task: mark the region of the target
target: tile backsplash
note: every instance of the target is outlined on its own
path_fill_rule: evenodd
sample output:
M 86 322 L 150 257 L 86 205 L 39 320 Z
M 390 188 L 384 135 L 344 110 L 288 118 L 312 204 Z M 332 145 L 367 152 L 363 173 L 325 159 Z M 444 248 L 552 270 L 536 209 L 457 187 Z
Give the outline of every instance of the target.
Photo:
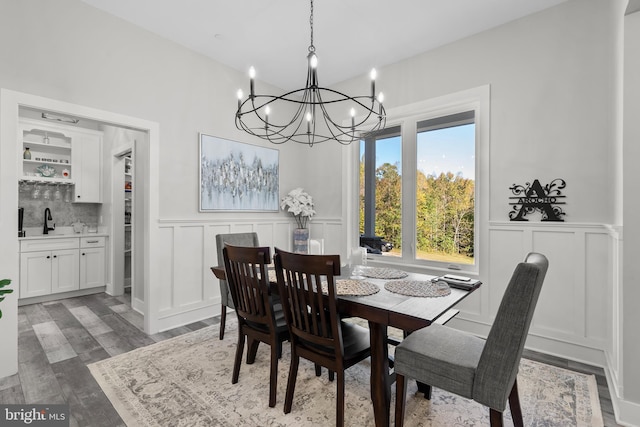
M 68 226 L 77 221 L 87 224 L 94 224 L 98 226 L 101 204 L 79 203 L 70 203 L 59 200 L 53 200 L 33 199 L 20 193 L 19 200 L 19 207 L 24 208 L 24 220 L 23 227 L 34 227 L 43 226 L 44 220 L 44 210 L 48 207 L 51 211 L 53 222 L 58 226 Z

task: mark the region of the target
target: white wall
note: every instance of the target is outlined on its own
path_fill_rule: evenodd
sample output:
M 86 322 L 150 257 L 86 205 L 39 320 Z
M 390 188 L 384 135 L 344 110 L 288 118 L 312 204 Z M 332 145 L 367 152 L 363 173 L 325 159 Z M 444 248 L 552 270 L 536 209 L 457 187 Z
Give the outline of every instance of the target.
M 624 255 L 623 286 L 620 297 L 620 314 L 618 318 L 622 326 L 622 341 L 621 368 L 623 373 L 616 391 L 621 394 L 626 402 L 634 402 L 635 404 L 621 405 L 621 412 L 629 418 L 634 415 L 636 420 L 640 420 L 640 367 L 637 362 L 640 358 L 640 341 L 637 327 L 640 323 L 640 311 L 637 306 L 640 299 L 640 264 L 638 260 L 638 249 L 640 245 L 640 224 L 638 220 L 640 205 L 638 196 L 640 192 L 640 182 L 637 171 L 640 160 L 640 82 L 640 11 L 625 17 L 624 117 L 624 206 L 623 213 L 625 222 L 623 251 Z

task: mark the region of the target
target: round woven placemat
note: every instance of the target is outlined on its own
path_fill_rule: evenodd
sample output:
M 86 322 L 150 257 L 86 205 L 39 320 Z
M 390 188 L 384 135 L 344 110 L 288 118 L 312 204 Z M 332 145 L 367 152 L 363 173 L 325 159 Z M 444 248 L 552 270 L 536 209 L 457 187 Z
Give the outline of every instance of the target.
M 405 272 L 400 270 L 388 268 L 370 267 L 360 267 L 360 274 L 366 277 L 380 279 L 398 279 L 403 278 L 409 275 Z
M 427 281 L 402 280 L 385 283 L 385 289 L 391 292 L 409 296 L 424 297 L 440 297 L 449 295 L 451 292 L 450 288 L 446 282 L 442 281 L 435 282 Z
M 360 280 L 342 279 L 336 281 L 336 294 L 342 296 L 362 296 L 371 295 L 380 291 L 378 285 L 368 282 Z M 328 293 L 327 283 L 322 283 L 323 293 Z

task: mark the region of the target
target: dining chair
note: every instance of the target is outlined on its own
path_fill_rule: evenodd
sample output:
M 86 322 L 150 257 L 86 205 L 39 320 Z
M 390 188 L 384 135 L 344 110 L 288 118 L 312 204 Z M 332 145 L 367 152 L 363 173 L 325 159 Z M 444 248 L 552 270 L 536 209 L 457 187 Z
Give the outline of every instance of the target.
M 239 233 L 216 234 L 216 241 L 218 266 L 224 266 L 223 251 L 225 244 L 229 244 L 239 246 L 255 247 L 259 246 L 258 234 L 254 232 L 243 232 Z M 221 300 L 221 313 L 219 335 L 220 340 L 224 339 L 224 334 L 226 322 L 226 317 L 227 307 L 234 309 L 233 303 L 227 283 L 224 279 L 219 281 Z
M 494 321 L 486 340 L 471 334 L 445 326 L 433 324 L 410 334 L 395 350 L 396 395 L 395 422 L 396 427 L 402 427 L 405 409 L 406 377 L 410 378 L 473 400 L 489 408 L 491 427 L 503 426 L 503 414 L 508 400 L 515 427 L 524 426 L 518 393 L 516 377 L 529 328 L 548 266 L 548 259 L 540 253 L 529 253 L 524 262 L 517 265 L 503 296 Z
M 284 413 L 291 412 L 300 356 L 314 363 L 316 367 L 323 366 L 329 370 L 331 379 L 335 371 L 337 378 L 336 426 L 344 426 L 345 370 L 370 356 L 369 331 L 358 325 L 342 322 L 337 310 L 337 303 L 334 277 L 340 275 L 340 255 L 311 255 L 290 253 L 276 248 L 274 257 L 279 293 L 290 334 L 291 352 L 291 361 L 284 406 Z M 322 289 L 322 284 L 326 285 L 326 295 Z
M 274 408 L 276 401 L 278 359 L 282 356 L 282 342 L 289 340 L 289 333 L 280 302 L 274 305 L 271 295 L 267 267 L 271 260 L 269 247 L 240 247 L 227 244 L 223 250 L 224 264 L 228 283 L 238 320 L 238 344 L 236 350 L 232 379 L 233 384 L 237 383 L 244 349 L 245 337 L 247 342 L 247 364 L 252 364 L 255 359 L 260 341 L 271 346 L 270 367 L 270 381 L 269 406 Z

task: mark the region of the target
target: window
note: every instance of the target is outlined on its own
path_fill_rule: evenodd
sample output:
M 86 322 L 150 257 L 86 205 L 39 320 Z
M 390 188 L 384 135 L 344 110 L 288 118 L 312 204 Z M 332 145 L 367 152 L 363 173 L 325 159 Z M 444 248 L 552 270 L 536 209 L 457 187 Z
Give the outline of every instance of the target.
M 402 152 L 400 132 L 400 127 L 392 127 L 377 133 L 366 139 L 361 141 L 360 158 L 360 185 L 359 189 L 360 207 L 360 246 L 366 247 L 368 252 L 378 254 L 385 253 L 398 255 L 401 246 L 402 216 L 401 202 L 402 186 L 402 169 L 401 160 Z
M 417 122 L 416 218 L 416 258 L 458 264 L 474 264 L 474 246 L 475 180 L 475 131 L 474 110 Z
M 488 86 L 486 91 L 469 91 L 479 96 L 455 103 L 446 97 L 416 106 L 405 107 L 402 114 L 389 114 L 388 120 L 392 125 L 377 133 L 369 135 L 360 142 L 359 151 L 358 201 L 359 209 L 358 227 L 360 242 L 375 260 L 392 263 L 407 263 L 429 267 L 473 271 L 478 271 L 479 237 L 479 220 L 482 216 L 478 203 L 482 179 L 487 180 L 488 166 L 479 161 L 488 148 Z M 484 106 L 482 114 L 479 106 Z

